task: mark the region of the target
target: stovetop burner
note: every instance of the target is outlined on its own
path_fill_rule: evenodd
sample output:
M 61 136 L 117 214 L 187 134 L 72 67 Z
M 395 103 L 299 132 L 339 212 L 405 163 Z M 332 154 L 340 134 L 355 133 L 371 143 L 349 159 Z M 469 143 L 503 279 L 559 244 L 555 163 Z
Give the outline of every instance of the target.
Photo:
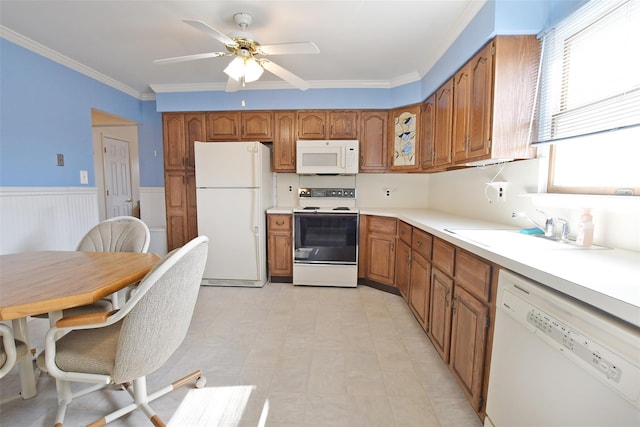
M 312 206 L 306 206 L 308 207 L 304 207 L 303 210 L 316 210 L 320 209 L 320 207 Z
M 350 210 L 350 208 L 346 206 L 341 206 L 333 208 L 333 210 Z

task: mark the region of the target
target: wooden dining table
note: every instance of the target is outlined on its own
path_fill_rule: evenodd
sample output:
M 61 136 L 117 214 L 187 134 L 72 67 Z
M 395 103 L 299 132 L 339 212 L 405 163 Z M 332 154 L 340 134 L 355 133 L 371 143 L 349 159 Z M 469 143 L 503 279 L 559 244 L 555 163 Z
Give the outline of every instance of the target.
M 52 324 L 61 317 L 62 310 L 93 303 L 142 279 L 160 258 L 157 254 L 147 253 L 56 251 L 42 251 L 0 255 L 0 320 L 12 320 L 14 334 L 16 338 L 25 342 L 30 346 L 26 320 L 30 316 L 47 313 Z M 33 397 L 36 393 L 32 360 L 27 360 L 20 363 L 20 373 L 23 399 Z

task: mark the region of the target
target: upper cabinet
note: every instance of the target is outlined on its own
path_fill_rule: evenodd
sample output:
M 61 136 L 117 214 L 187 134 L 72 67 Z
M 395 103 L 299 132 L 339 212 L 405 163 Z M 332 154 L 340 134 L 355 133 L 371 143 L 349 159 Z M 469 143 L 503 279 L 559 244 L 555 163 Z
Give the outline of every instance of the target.
M 234 111 L 230 112 L 209 112 L 206 114 L 207 122 L 207 141 L 234 141 L 239 140 L 240 134 L 240 112 Z
M 270 111 L 255 111 L 251 112 L 241 112 L 241 140 L 270 141 L 273 139 L 273 113 Z
M 329 132 L 328 139 L 344 139 L 349 140 L 357 139 L 358 135 L 358 111 L 354 110 L 350 110 L 346 111 L 329 111 Z
M 297 112 L 297 131 L 298 139 L 357 139 L 358 135 L 358 110 L 308 110 Z
M 436 169 L 443 169 L 451 164 L 451 147 L 453 100 L 453 79 L 449 79 L 435 94 L 434 140 L 432 159 L 432 167 Z
M 422 103 L 420 117 L 420 137 L 419 139 L 422 168 L 423 171 L 431 170 L 434 166 L 435 127 L 435 102 L 436 96 L 434 93 Z
M 387 143 L 388 133 L 388 114 L 386 110 L 380 111 L 362 111 L 360 115 L 360 164 L 359 168 L 360 172 L 387 172 L 388 145 Z
M 420 114 L 420 105 L 417 104 L 409 106 L 395 109 L 390 112 L 390 145 L 389 149 L 390 155 L 389 169 L 393 171 L 416 171 L 420 169 L 418 138 Z
M 531 158 L 535 156 L 535 151 L 530 144 L 533 108 L 536 84 L 539 49 L 536 36 L 498 36 L 486 45 L 454 75 L 454 81 L 452 151 L 452 165 L 459 165 L 472 162 L 488 160 Z
M 240 140 L 269 141 L 273 140 L 273 113 L 270 111 L 233 111 L 229 112 L 207 112 L 206 119 L 207 141 L 236 141 Z
M 327 118 L 327 111 L 320 111 L 308 110 L 306 111 L 298 111 L 297 116 L 297 135 L 298 139 L 326 139 L 325 126 Z
M 273 155 L 273 172 L 281 172 L 296 173 L 296 134 L 295 130 L 296 116 L 296 111 L 276 111 L 274 114 L 274 132 Z

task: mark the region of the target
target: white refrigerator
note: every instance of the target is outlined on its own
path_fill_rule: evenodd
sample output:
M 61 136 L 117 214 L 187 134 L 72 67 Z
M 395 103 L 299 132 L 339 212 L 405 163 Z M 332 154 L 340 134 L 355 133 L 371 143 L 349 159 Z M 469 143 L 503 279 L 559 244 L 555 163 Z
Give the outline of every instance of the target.
M 266 210 L 272 206 L 272 196 L 273 174 L 271 170 L 271 151 L 267 146 L 259 142 L 195 142 L 195 167 L 198 234 L 209 236 L 209 250 L 202 285 L 262 287 L 267 279 L 266 252 Z

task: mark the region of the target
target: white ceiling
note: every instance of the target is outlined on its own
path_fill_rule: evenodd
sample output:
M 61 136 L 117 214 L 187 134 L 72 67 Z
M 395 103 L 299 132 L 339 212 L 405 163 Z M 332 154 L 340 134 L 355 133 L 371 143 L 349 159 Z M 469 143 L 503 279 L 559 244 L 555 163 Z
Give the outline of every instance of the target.
M 420 79 L 437 61 L 487 0 L 329 0 L 249 1 L 53 0 L 0 0 L 0 36 L 112 83 L 137 96 L 152 93 L 151 86 L 158 92 L 187 90 L 224 90 L 227 78 L 223 71 L 230 59 L 225 57 L 170 64 L 153 64 L 155 59 L 225 50 L 220 42 L 184 23 L 184 19 L 201 20 L 226 34 L 239 30 L 232 20 L 235 12 L 246 12 L 254 17 L 249 29 L 263 45 L 299 41 L 314 41 L 320 50 L 320 54 L 275 56 L 269 58 L 311 83 L 311 88 L 344 87 L 393 87 Z M 248 84 L 248 89 L 292 87 L 266 71 L 258 82 Z

